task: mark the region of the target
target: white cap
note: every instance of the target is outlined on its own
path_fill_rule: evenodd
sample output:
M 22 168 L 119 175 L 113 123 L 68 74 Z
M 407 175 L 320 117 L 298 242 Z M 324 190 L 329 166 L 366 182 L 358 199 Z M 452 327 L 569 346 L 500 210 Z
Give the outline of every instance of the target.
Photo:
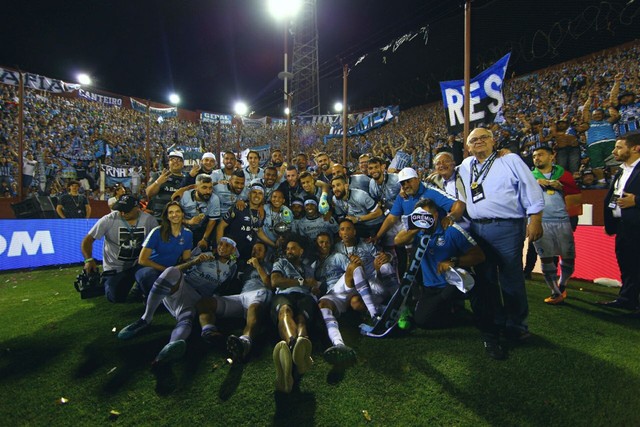
M 418 174 L 417 173 L 413 168 L 406 167 L 401 170 L 398 175 L 398 181 L 401 182 L 414 178 L 418 178 Z
M 169 153 L 169 157 L 178 157 L 184 160 L 184 158 L 182 152 L 178 151 L 172 151 Z
M 201 159 L 203 160 L 206 159 L 210 158 L 211 159 L 215 159 L 215 155 L 214 154 L 210 152 L 207 152 L 203 154 Z
M 474 279 L 471 274 L 467 271 L 463 269 L 459 268 L 451 268 L 444 273 L 445 281 L 446 279 L 447 283 L 456 287 L 463 293 L 466 293 L 472 289 L 475 283 Z

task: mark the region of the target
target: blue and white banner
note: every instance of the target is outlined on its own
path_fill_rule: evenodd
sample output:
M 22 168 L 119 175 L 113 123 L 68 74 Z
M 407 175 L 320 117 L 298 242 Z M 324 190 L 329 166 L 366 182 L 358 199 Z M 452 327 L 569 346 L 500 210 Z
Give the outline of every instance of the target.
M 327 115 L 314 115 L 298 116 L 296 120 L 299 120 L 301 124 L 330 124 L 332 123 L 341 116 L 337 114 L 329 114 Z
M 92 226 L 96 223 L 97 219 L 36 219 L 32 220 L 0 220 L 0 271 L 66 264 L 82 263 L 81 242 Z M 102 260 L 102 250 L 103 240 L 94 242 L 92 256 L 98 260 Z
M 105 182 L 107 186 L 112 186 L 117 183 L 121 184 L 125 186 L 130 186 L 132 176 L 138 174 L 142 174 L 142 167 L 116 167 L 102 164 L 100 166 L 101 170 L 105 172 Z
M 348 129 L 347 137 L 363 135 L 372 130 L 380 127 L 390 122 L 399 115 L 399 106 L 387 106 L 389 107 L 376 108 L 372 112 L 365 114 L 360 114 L 358 122 L 353 126 Z M 338 116 L 335 121 L 331 124 L 330 134 L 323 137 L 325 144 L 329 138 L 332 138 L 342 137 L 343 131 L 341 120 L 341 116 Z
M 70 84 L 58 79 L 54 79 L 30 73 L 22 73 L 24 85 L 25 88 L 30 88 L 38 90 L 42 90 L 55 93 L 70 92 L 80 88 L 80 84 Z M 0 68 L 0 83 L 19 86 L 20 72 Z
M 472 128 L 483 123 L 488 124 L 493 122 L 497 114 L 501 109 L 504 103 L 502 92 L 503 83 L 510 56 L 509 52 L 494 64 L 475 77 L 470 80 L 470 112 L 469 123 Z M 464 80 L 439 82 L 441 89 L 445 112 L 446 120 L 450 133 L 458 133 L 464 129 Z
M 87 91 L 81 88 L 78 91 L 78 96 L 84 99 L 109 105 L 120 107 L 122 107 L 122 99 L 120 98 L 106 96 Z
M 149 108 L 150 113 L 158 116 L 164 118 L 177 117 L 177 107 L 162 108 L 150 107 Z M 143 113 L 147 113 L 147 105 L 134 99 L 135 98 L 130 98 L 131 107 L 135 110 Z
M 233 116 L 228 114 L 220 114 L 204 112 L 201 112 L 200 118 L 201 122 L 206 122 L 215 123 L 219 122 L 222 124 L 230 125 L 232 122 Z

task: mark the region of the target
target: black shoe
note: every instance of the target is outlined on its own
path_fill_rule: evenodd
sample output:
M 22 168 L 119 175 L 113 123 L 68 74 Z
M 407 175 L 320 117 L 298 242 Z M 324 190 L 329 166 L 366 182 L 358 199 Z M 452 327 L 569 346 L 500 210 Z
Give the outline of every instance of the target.
M 611 308 L 630 310 L 636 310 L 639 308 L 635 305 L 627 301 L 619 299 L 614 299 L 616 300 L 608 301 L 600 301 L 596 304 Z
M 491 358 L 495 360 L 506 360 L 506 353 L 498 341 L 494 339 L 484 340 L 484 345 L 486 354 Z

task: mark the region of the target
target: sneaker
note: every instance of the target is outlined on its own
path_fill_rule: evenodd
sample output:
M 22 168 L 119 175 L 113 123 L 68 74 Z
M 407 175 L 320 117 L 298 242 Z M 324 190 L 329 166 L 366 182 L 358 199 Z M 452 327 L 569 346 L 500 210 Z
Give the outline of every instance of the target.
M 544 302 L 548 304 L 555 305 L 562 303 L 564 301 L 564 297 L 560 294 L 552 294 L 552 295 L 544 299 Z
M 491 358 L 495 360 L 506 360 L 506 353 L 502 347 L 497 339 L 488 339 L 483 342 L 485 349 L 486 354 Z
M 179 340 L 172 342 L 168 343 L 158 354 L 153 363 L 154 365 L 163 364 L 176 360 L 180 358 L 185 354 L 186 350 L 186 344 L 185 340 Z
M 232 360 L 237 361 L 241 361 L 245 359 L 248 354 L 250 350 L 250 344 L 248 340 L 244 340 L 234 335 L 230 335 L 226 342 L 227 350 L 230 355 Z
M 149 326 L 149 323 L 142 319 L 138 319 L 137 321 L 127 326 L 119 331 L 118 335 L 117 335 L 119 339 L 126 340 L 130 339 L 137 335 L 141 331 Z
M 274 346 L 273 355 L 273 359 L 276 370 L 276 390 L 286 393 L 290 393 L 293 387 L 292 364 L 292 358 L 290 348 L 285 341 L 281 341 Z
M 313 364 L 313 359 L 311 358 L 312 348 L 312 344 L 308 338 L 301 336 L 298 337 L 294 346 L 292 354 L 293 362 L 296 365 L 297 371 L 301 376 L 310 370 Z
M 201 331 L 201 339 L 207 343 L 213 346 L 219 346 L 223 341 L 224 335 L 216 329 L 206 329 Z
M 349 367 L 354 365 L 357 361 L 356 352 L 351 348 L 343 344 L 340 344 L 327 348 L 323 354 L 323 356 L 326 362 L 336 367 L 343 368 Z

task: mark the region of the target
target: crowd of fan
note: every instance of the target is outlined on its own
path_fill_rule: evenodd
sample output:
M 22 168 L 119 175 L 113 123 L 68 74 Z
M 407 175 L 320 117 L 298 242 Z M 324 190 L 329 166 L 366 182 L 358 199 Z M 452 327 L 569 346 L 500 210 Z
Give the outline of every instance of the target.
M 18 154 L 18 106 L 17 87 L 3 84 L 0 88 L 0 197 L 16 197 L 18 162 L 22 158 L 24 169 L 25 194 L 59 195 L 68 179 L 76 179 L 85 183 L 84 190 L 89 198 L 105 200 L 112 196 L 110 187 L 104 193 L 99 190 L 100 164 L 120 167 L 141 166 L 145 164 L 144 148 L 146 139 L 147 115 L 133 110 L 108 106 L 88 100 L 69 98 L 29 89 L 25 90 L 24 131 L 24 153 Z M 637 93 L 640 87 L 637 59 L 640 53 L 640 46 L 636 44 L 622 48 L 615 48 L 598 55 L 568 63 L 530 75 L 509 79 L 504 88 L 505 104 L 495 123 L 490 125 L 501 146 L 519 152 L 529 165 L 532 148 L 541 143 L 554 144 L 555 135 L 562 133 L 574 136 L 579 150 L 579 159 L 568 159 L 564 165 L 585 188 L 606 187 L 606 181 L 617 165 L 608 158 L 603 178 L 595 180 L 587 153 L 582 110 L 588 96 L 592 94 L 591 109 L 602 109 L 607 119 L 616 75 L 621 74 L 619 93 Z M 400 161 L 400 167 L 411 162 L 420 174 L 429 174 L 433 156 L 443 150 L 452 151 L 457 163 L 461 162 L 463 146 L 460 135 L 448 135 L 442 104 L 437 102 L 403 111 L 393 122 L 357 138 L 350 138 L 349 163 L 355 164 L 360 153 L 370 152 L 391 161 L 395 158 Z M 210 123 L 197 123 L 170 118 L 150 121 L 151 170 L 158 170 L 167 165 L 167 154 L 174 146 L 193 149 L 195 160 L 202 151 L 216 152 L 214 144 L 218 142 L 218 125 Z M 270 125 L 260 127 L 221 125 L 219 135 L 222 149 L 236 151 L 263 145 L 286 150 L 286 126 Z M 329 125 L 294 125 L 292 131 L 293 149 L 309 154 L 319 151 L 328 152 L 335 160 L 342 157 L 342 139 L 329 139 L 325 146 L 322 137 L 329 133 Z M 556 125 L 563 121 L 566 125 L 559 129 Z M 139 191 L 144 193 L 144 184 Z

